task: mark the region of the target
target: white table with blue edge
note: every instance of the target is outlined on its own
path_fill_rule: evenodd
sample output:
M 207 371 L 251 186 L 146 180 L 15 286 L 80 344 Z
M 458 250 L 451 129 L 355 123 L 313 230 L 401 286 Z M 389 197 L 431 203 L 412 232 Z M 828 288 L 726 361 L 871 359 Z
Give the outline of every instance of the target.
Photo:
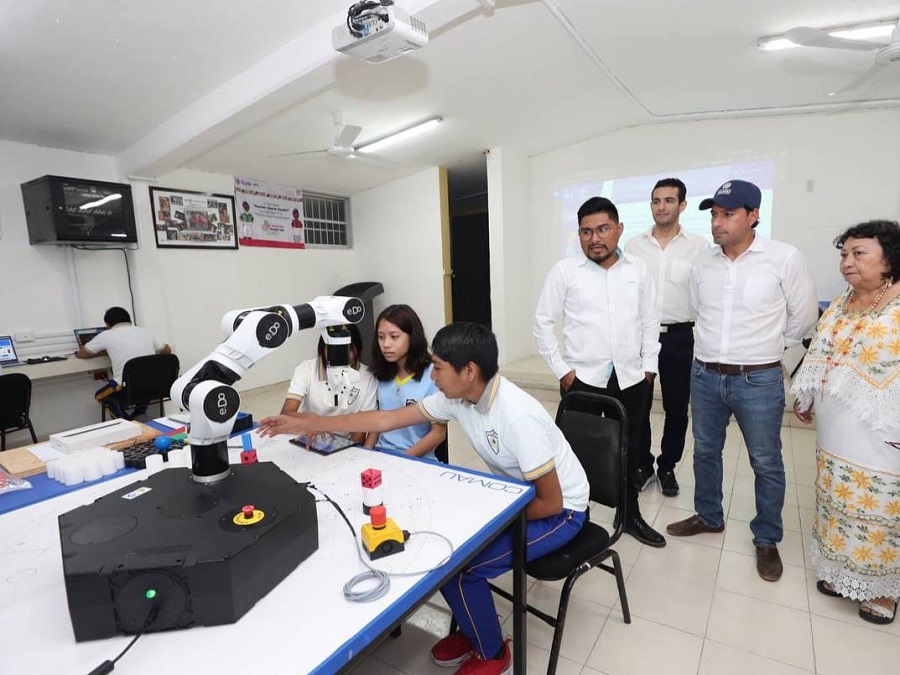
M 414 532 L 431 529 L 448 537 L 456 548 L 451 560 L 433 572 L 413 577 L 392 577 L 390 592 L 372 603 L 351 603 L 343 598 L 343 583 L 365 569 L 358 559 L 349 528 L 330 503 L 318 501 L 319 548 L 235 624 L 145 634 L 116 666 L 131 675 L 196 671 L 223 673 L 336 673 L 353 667 L 498 533 L 515 524 L 517 554 L 513 577 L 514 593 L 513 635 L 514 672 L 525 673 L 525 634 L 524 510 L 535 494 L 531 485 L 476 471 L 355 447 L 327 457 L 289 445 L 287 436 L 258 440 L 257 449 L 260 461 L 273 461 L 296 480 L 311 483 L 341 506 L 357 531 L 369 518 L 363 514 L 360 475 L 367 467 L 382 470 L 384 499 L 389 515 L 400 527 L 413 533 L 404 552 L 374 561 L 379 569 L 400 572 L 430 568 L 445 558 L 449 547 L 440 538 Z M 87 673 L 106 659 L 113 659 L 130 641 L 130 636 L 75 643 L 66 603 L 57 516 L 149 475 L 141 471 L 0 516 L 0 632 L 6 639 L 0 658 L 5 673 Z

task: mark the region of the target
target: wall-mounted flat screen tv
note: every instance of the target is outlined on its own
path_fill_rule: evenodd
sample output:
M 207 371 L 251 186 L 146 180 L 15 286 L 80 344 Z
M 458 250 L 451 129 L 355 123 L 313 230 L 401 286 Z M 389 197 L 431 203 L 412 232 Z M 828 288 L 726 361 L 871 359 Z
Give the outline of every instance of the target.
M 21 184 L 30 244 L 44 243 L 63 245 L 136 243 L 137 239 L 131 185 L 49 175 Z

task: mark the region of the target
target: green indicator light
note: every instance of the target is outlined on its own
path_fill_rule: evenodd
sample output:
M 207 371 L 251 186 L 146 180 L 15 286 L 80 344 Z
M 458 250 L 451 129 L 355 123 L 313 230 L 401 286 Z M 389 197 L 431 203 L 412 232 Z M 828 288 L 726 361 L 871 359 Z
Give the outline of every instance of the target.
M 148 589 L 145 593 L 145 597 L 148 599 L 153 599 L 155 598 L 157 593 L 156 590 L 152 589 Z

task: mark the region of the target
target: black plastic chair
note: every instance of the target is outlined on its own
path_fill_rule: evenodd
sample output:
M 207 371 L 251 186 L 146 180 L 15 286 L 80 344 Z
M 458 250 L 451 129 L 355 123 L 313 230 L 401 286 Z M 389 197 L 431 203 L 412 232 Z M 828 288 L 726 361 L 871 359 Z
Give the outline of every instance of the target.
M 125 397 L 121 404 L 126 411 L 133 411 L 135 407 L 147 405 L 158 402 L 160 417 L 164 416 L 164 401 L 170 400 L 170 388 L 178 377 L 180 365 L 177 356 L 173 354 L 153 354 L 130 359 L 124 364 L 122 382 Z M 108 405 L 101 400 L 102 418 L 105 422 Z
M 448 442 L 449 438 L 445 436 L 445 439 L 434 449 L 435 457 L 438 462 L 445 464 L 449 464 L 449 449 Z
M 547 672 L 552 675 L 556 670 L 571 591 L 577 579 L 593 568 L 600 568 L 615 576 L 625 624 L 632 623 L 619 556 L 612 547 L 622 534 L 626 497 L 626 470 L 627 418 L 625 409 L 619 401 L 606 395 L 584 392 L 571 392 L 563 396 L 558 408 L 556 421 L 585 470 L 590 484 L 590 501 L 615 509 L 613 532 L 589 520 L 575 538 L 556 551 L 527 563 L 526 571 L 529 576 L 542 580 L 555 581 L 565 579 L 556 616 L 550 615 L 528 604 L 527 611 L 553 627 L 554 632 Z M 513 595 L 491 584 L 493 591 L 511 601 Z M 609 558 L 612 564 L 604 562 Z
M 30 419 L 30 409 L 32 385 L 30 378 L 22 373 L 11 373 L 0 376 L 0 419 L 0 451 L 6 451 L 6 433 L 14 431 L 29 429 L 33 443 L 37 443 L 37 438 Z

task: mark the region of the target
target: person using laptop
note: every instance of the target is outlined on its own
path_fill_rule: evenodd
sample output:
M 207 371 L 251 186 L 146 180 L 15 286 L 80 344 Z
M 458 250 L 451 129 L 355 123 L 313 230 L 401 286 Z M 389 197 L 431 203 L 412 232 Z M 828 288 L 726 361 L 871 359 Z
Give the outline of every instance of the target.
M 104 313 L 104 322 L 107 329 L 97 335 L 75 353 L 76 358 L 92 358 L 107 354 L 112 364 L 112 379 L 95 393 L 95 399 L 105 403 L 114 416 L 130 419 L 143 415 L 146 411 L 147 405 L 136 407 L 131 415 L 126 415 L 124 405 L 126 398 L 122 382 L 122 372 L 126 362 L 137 357 L 155 354 L 171 354 L 169 345 L 158 341 L 147 329 L 134 325 L 127 310 L 121 307 L 113 306 Z

